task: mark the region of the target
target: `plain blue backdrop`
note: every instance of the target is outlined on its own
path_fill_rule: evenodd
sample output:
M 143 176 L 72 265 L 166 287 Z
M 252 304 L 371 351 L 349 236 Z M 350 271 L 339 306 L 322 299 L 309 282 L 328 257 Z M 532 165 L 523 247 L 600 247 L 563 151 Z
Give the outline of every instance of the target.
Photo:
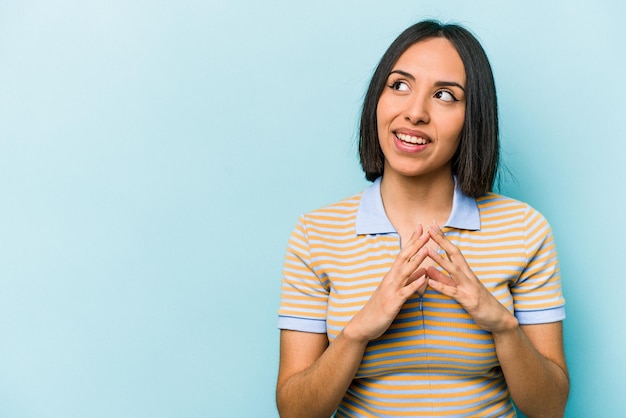
M 463 23 L 481 39 L 494 67 L 499 96 L 504 161 L 513 175 L 505 177 L 500 192 L 531 203 L 551 221 L 560 253 L 567 307 L 565 341 L 572 382 L 567 417 L 626 417 L 623 300 L 624 262 L 623 183 L 626 49 L 626 6 L 618 1 L 320 1 L 316 2 L 161 0 L 1 0 L 0 5 L 0 417 L 275 417 L 274 392 L 278 353 L 276 319 L 284 248 L 298 215 L 357 192 L 367 185 L 358 165 L 355 142 L 359 107 L 373 69 L 386 47 L 405 27 L 425 17 Z

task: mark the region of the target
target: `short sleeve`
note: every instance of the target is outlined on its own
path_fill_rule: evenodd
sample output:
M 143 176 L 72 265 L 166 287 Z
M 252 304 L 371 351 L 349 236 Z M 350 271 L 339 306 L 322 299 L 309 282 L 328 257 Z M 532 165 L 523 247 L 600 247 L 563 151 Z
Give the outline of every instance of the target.
M 329 283 L 325 276 L 316 274 L 312 259 L 307 232 L 306 218 L 301 216 L 288 242 L 283 269 L 280 306 L 278 312 L 279 318 L 278 325 L 279 329 L 286 329 L 319 333 L 326 333 L 326 315 L 329 291 Z
M 565 318 L 564 299 L 562 292 L 561 277 L 556 247 L 550 226 L 545 218 L 535 209 L 528 207 L 524 215 L 524 234 L 526 257 L 528 261 L 520 276 L 511 290 L 513 297 L 515 314 L 521 324 L 537 324 L 561 321 Z

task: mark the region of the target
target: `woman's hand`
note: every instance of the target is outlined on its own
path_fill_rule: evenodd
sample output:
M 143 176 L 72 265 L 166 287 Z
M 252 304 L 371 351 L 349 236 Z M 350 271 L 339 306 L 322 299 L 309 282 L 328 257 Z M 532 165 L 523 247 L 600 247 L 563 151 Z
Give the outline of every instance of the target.
M 428 255 L 432 260 L 448 273 L 447 275 L 440 270 L 432 266 L 428 268 L 427 273 L 429 286 L 443 294 L 456 300 L 469 314 L 481 329 L 494 333 L 509 331 L 517 327 L 517 320 L 483 285 L 470 268 L 460 250 L 447 239 L 438 225 L 434 224 L 428 228 L 427 233 L 447 254 L 447 259 L 431 248 L 425 247 Z
M 352 319 L 345 327 L 343 333 L 347 336 L 363 342 L 368 342 L 381 336 L 389 327 L 408 298 L 415 294 L 426 281 L 426 270 L 418 267 L 428 255 L 425 245 L 431 237 L 419 226 L 396 258 L 390 270 L 384 277 L 366 304 Z

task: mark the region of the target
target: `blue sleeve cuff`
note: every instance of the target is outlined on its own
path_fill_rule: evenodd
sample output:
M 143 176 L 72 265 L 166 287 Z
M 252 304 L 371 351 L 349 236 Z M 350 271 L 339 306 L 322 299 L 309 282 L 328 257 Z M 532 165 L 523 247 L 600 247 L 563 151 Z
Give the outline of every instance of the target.
M 561 307 L 537 311 L 516 311 L 515 315 L 521 325 L 526 325 L 548 323 L 561 321 L 565 319 L 565 309 L 562 305 Z M 325 320 L 310 319 L 286 316 L 279 316 L 278 321 L 278 328 L 281 329 L 315 333 L 327 333 Z
M 539 324 L 556 322 L 564 320 L 566 318 L 564 305 L 560 307 L 536 311 L 516 311 L 515 315 L 520 325 L 524 325 Z
M 286 316 L 279 315 L 278 322 L 278 329 L 290 330 L 314 333 L 320 333 L 325 334 L 327 333 L 326 326 L 326 321 L 324 320 L 309 319 L 296 317 Z

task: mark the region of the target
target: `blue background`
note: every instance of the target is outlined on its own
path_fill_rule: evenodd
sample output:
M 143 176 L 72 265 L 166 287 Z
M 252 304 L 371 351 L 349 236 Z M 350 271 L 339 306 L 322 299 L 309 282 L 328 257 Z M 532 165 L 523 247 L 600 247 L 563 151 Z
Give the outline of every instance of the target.
M 504 160 L 513 176 L 505 177 L 500 191 L 532 204 L 550 219 L 560 252 L 568 316 L 565 325 L 565 341 L 572 382 L 567 417 L 625 417 L 623 289 L 625 228 L 622 210 L 624 151 L 626 5 L 616 1 L 351 1 L 337 2 L 154 0 L 150 1 L 0 0 L 0 417 L 273 417 L 278 351 L 276 320 L 284 247 L 299 214 L 360 191 L 366 184 L 358 165 L 355 142 L 359 107 L 372 70 L 385 49 L 405 27 L 425 17 L 462 22 L 480 37 L 494 67 L 499 96 Z

